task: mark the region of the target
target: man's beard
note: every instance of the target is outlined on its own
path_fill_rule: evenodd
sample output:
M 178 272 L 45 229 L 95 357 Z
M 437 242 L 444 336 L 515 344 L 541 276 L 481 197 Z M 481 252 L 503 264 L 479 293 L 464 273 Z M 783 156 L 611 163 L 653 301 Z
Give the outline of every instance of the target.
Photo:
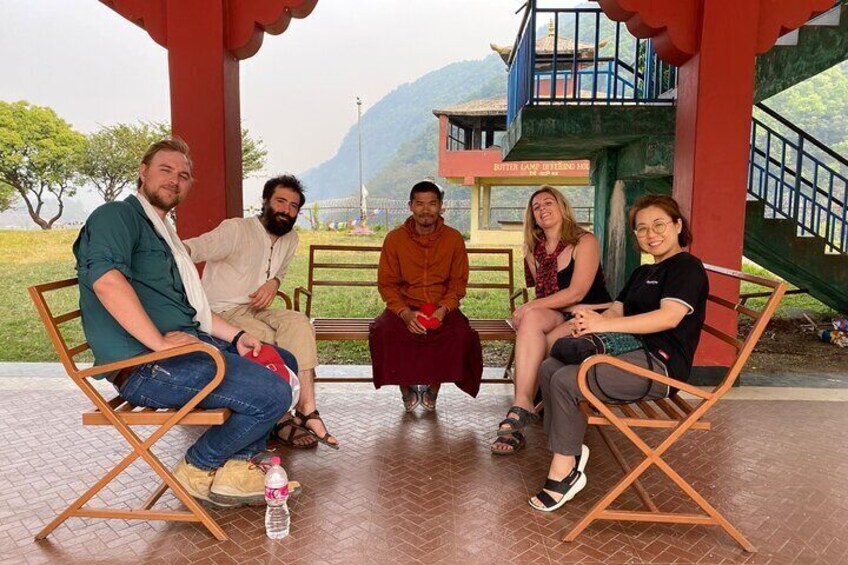
M 293 228 L 296 220 L 285 214 L 281 213 L 275 213 L 272 208 L 264 205 L 260 220 L 266 230 L 276 236 L 281 237 L 290 232 Z
M 167 213 L 174 209 L 182 200 L 178 194 L 172 201 L 167 201 L 162 198 L 157 191 L 149 189 L 145 183 L 140 191 L 151 205 L 155 208 Z

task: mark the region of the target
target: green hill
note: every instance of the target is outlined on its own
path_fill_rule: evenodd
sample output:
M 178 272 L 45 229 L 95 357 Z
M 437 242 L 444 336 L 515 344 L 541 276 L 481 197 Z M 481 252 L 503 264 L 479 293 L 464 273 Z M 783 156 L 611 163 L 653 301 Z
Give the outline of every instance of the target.
M 372 195 L 397 196 L 393 186 L 409 187 L 408 180 L 435 175 L 437 118 L 431 113 L 433 109 L 452 105 L 476 98 L 503 95 L 506 91 L 506 68 L 495 54 L 480 60 L 454 63 L 425 75 L 414 82 L 402 85 L 385 96 L 362 116 L 363 138 L 363 175 L 365 183 Z M 302 178 L 309 190 L 311 201 L 353 195 L 358 189 L 357 133 L 355 125 L 346 134 L 336 155 L 320 165 L 303 173 Z

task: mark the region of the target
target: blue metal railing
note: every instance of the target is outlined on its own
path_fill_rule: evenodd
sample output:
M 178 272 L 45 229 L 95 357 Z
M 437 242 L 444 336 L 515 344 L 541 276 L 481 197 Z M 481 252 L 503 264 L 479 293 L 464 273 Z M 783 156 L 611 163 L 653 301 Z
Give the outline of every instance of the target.
M 532 81 L 533 53 L 535 41 L 535 16 L 528 2 L 519 34 L 511 54 L 509 64 L 507 106 L 507 124 L 511 123 L 512 119 L 517 115 L 519 110 L 525 105 L 530 93 L 530 86 Z
M 831 250 L 840 253 L 848 252 L 848 222 L 846 218 L 846 203 L 848 199 L 848 160 L 761 103 L 756 105 L 758 111 L 752 121 L 750 158 L 748 176 L 748 193 L 764 202 L 769 217 L 793 219 L 798 225 L 799 235 L 817 235 L 825 239 Z
M 507 124 L 511 123 L 523 107 L 531 105 L 603 104 L 674 104 L 672 92 L 677 83 L 677 68 L 660 60 L 654 51 L 652 41 L 632 37 L 622 23 L 609 20 L 599 8 L 537 8 L 534 0 L 529 0 L 509 61 Z M 537 26 L 540 21 L 549 23 L 549 31 L 539 40 Z

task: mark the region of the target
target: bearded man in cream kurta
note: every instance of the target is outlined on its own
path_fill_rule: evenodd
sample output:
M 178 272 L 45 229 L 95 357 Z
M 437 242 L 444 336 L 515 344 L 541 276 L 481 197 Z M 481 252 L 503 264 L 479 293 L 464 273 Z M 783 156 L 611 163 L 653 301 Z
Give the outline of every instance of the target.
M 338 447 L 337 441 L 327 430 L 316 409 L 314 383 L 317 354 L 314 329 L 306 316 L 299 312 L 270 307 L 296 251 L 299 239 L 293 228 L 305 200 L 303 188 L 299 180 L 290 174 L 269 179 L 264 186 L 262 211 L 259 216 L 227 219 L 212 231 L 184 242 L 194 262 L 206 262 L 202 282 L 212 309 L 230 323 L 251 333 L 268 343 L 285 344 L 285 348 L 295 355 L 299 367 L 300 397 L 294 416 L 280 422 L 273 433 L 286 446 L 298 448 L 316 447 L 319 442 L 334 448 Z

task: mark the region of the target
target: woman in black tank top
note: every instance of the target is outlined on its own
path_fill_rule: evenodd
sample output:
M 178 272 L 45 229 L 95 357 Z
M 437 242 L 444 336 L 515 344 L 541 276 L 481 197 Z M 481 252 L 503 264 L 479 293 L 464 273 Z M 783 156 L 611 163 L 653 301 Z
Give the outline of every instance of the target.
M 589 305 L 601 309 L 607 307 L 612 301 L 606 289 L 604 275 L 600 263 L 600 251 L 597 238 L 577 224 L 571 207 L 561 193 L 553 187 L 543 186 L 532 195 L 525 211 L 524 230 L 525 277 L 527 286 L 535 286 L 535 299 L 517 308 L 511 317 L 516 333 L 515 358 L 515 398 L 507 416 L 500 424 L 497 433 L 498 437 L 490 448 L 497 455 L 512 454 L 525 445 L 523 430 L 527 421 L 535 419 L 534 400 L 538 383 L 538 370 L 552 343 L 569 331 L 566 320 L 572 307 Z

